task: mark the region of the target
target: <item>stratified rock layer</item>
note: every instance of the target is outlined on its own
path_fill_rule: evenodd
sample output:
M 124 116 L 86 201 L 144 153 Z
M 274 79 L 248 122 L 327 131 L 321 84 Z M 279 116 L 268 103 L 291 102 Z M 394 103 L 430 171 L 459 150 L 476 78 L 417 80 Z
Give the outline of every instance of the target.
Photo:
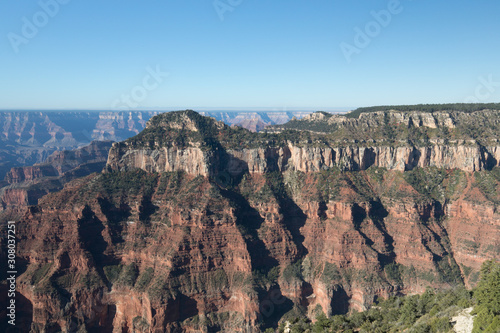
M 83 327 L 93 331 L 199 332 L 203 331 L 258 332 L 291 315 L 303 313 L 313 318 L 320 310 L 329 315 L 365 309 L 378 297 L 422 292 L 426 287 L 447 288 L 462 284 L 473 287 L 482 261 L 499 258 L 500 220 L 500 172 L 492 157 L 498 149 L 484 147 L 482 140 L 470 145 L 431 143 L 426 147 L 378 145 L 371 147 L 333 146 L 331 141 L 317 145 L 297 140 L 265 137 L 268 147 L 239 147 L 241 142 L 230 138 L 250 135 L 188 112 L 153 118 L 143 134 L 111 148 L 105 172 L 72 181 L 62 191 L 44 196 L 18 223 L 18 258 L 24 266 L 18 279 L 20 294 L 27 300 L 25 312 L 32 308 L 32 329 L 36 332 L 75 331 Z

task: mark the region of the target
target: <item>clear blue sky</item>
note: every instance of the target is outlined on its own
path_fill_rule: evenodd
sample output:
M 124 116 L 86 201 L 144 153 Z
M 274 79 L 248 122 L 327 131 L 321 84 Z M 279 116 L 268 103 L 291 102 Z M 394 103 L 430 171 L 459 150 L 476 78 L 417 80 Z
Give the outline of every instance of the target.
M 437 103 L 460 102 L 472 97 L 481 102 L 500 101 L 500 19 L 500 0 L 471 1 L 402 0 L 387 24 L 377 26 L 371 12 L 387 9 L 392 1 L 366 0 L 219 0 L 219 14 L 212 0 L 104 0 L 66 1 L 52 17 L 43 13 L 39 1 L 5 0 L 0 3 L 0 109 L 57 109 L 106 109 L 126 107 L 141 109 L 156 107 L 193 108 L 252 107 L 321 109 L 389 104 Z M 356 28 L 365 29 L 367 24 L 374 29 L 369 45 L 360 45 L 347 62 L 340 44 L 355 46 Z M 158 83 L 148 76 L 148 68 L 170 73 L 167 77 L 160 76 Z M 25 27 L 35 23 L 40 25 L 36 34 Z M 480 82 L 479 77 L 494 82 L 486 86 Z M 223 3 L 232 8 L 224 12 Z M 57 0 L 41 0 L 49 4 Z

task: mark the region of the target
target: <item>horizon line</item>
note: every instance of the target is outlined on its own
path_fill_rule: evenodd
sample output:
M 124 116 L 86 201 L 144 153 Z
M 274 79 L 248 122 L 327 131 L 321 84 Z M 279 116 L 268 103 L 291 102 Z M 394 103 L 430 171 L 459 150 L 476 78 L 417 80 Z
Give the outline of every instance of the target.
M 107 112 L 149 112 L 162 111 L 169 112 L 174 111 L 191 110 L 201 112 L 316 112 L 320 111 L 331 112 L 348 112 L 357 108 L 340 107 L 318 108 L 287 108 L 283 109 L 262 107 L 260 108 L 229 108 L 231 107 L 223 108 L 181 108 L 152 108 L 130 109 L 116 109 L 82 108 L 0 108 L 0 112 L 17 111 L 33 112 L 54 111 L 76 111 Z

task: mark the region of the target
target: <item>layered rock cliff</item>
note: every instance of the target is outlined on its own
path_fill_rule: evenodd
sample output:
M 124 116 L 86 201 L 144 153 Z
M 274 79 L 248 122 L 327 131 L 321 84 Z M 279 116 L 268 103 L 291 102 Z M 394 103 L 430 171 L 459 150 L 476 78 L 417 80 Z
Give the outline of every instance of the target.
M 500 112 L 487 111 L 483 113 L 477 112 L 478 123 L 472 123 L 474 114 L 458 114 L 452 119 L 450 114 L 408 114 L 395 112 L 364 114 L 358 119 L 315 113 L 297 122 L 302 126 L 285 125 L 284 128 L 315 127 L 326 118 L 328 124 L 348 124 L 340 128 L 333 126 L 328 134 L 304 133 L 295 136 L 293 132 L 250 136 L 229 128 L 220 122 L 206 123 L 200 120 L 200 124 L 187 116 L 179 120 L 183 127 L 172 129 L 169 124 L 150 123 L 139 137 L 115 144 L 110 152 L 108 166 L 109 170 L 121 170 L 129 168 L 140 168 L 150 172 L 158 172 L 183 170 L 189 173 L 208 175 L 211 166 L 223 166 L 229 173 L 257 172 L 294 170 L 304 172 L 315 172 L 335 167 L 346 171 L 365 170 L 372 166 L 401 171 L 410 170 L 417 167 L 433 167 L 449 169 L 459 169 L 470 172 L 488 170 L 500 165 L 500 144 L 497 130 L 500 126 Z M 197 134 L 182 138 L 183 131 Z M 372 137 L 365 141 L 362 137 Z M 450 132 L 451 125 L 455 131 Z
M 30 146 L 60 147 L 73 148 L 83 143 L 88 143 L 93 140 L 111 140 L 116 141 L 125 139 L 140 132 L 150 118 L 158 114 L 160 112 L 148 112 L 144 111 L 122 112 L 48 111 L 2 111 L 0 115 L 0 123 L 2 127 L 1 137 L 7 142 Z
M 387 146 L 375 147 L 309 147 L 289 141 L 281 147 L 240 149 L 229 149 L 225 151 L 206 151 L 200 148 L 192 147 L 184 148 L 170 147 L 154 148 L 129 146 L 127 142 L 115 144 L 110 152 L 108 164 L 108 170 L 126 170 L 132 168 L 139 168 L 151 172 L 164 172 L 181 170 L 191 173 L 207 175 L 214 159 L 222 159 L 227 157 L 231 160 L 227 165 L 227 171 L 231 173 L 244 173 L 247 168 L 250 173 L 263 173 L 267 171 L 276 169 L 280 171 L 292 170 L 304 172 L 316 172 L 336 167 L 346 171 L 352 171 L 365 170 L 372 166 L 401 171 L 410 170 L 417 168 L 434 167 L 450 169 L 459 169 L 470 172 L 488 170 L 500 164 L 500 145 L 486 148 L 474 143 L 466 143 L 453 145 L 438 143 L 425 147 L 408 146 L 396 147 Z
M 461 137 L 450 143 L 454 131 L 446 133 L 440 123 L 431 134 L 425 125 L 407 125 L 406 141 L 400 133 L 391 138 L 356 143 L 342 127 L 323 135 L 309 130 L 254 134 L 199 115 L 191 110 L 160 115 L 151 119 L 140 134 L 111 148 L 105 172 L 72 181 L 62 191 L 44 196 L 18 223 L 20 275 L 18 288 L 33 332 L 77 331 L 212 332 L 258 332 L 268 327 L 276 327 L 277 322 L 301 313 L 313 318 L 321 311 L 328 315 L 367 308 L 378 297 L 422 292 L 426 287 L 447 288 L 460 284 L 475 285 L 482 261 L 500 257 L 500 172 L 495 138 L 488 133 L 465 143 Z M 373 127 L 360 120 L 358 135 L 364 135 L 361 127 L 377 135 L 380 125 L 390 132 L 390 121 Z

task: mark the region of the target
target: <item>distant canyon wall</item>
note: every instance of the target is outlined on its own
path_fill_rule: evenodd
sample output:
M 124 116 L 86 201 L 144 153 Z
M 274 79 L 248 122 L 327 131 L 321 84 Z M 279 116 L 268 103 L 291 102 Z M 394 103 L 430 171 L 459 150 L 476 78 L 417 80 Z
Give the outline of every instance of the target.
M 83 143 L 87 144 L 94 140 L 106 140 L 121 141 L 137 134 L 144 129 L 149 118 L 166 111 L 1 111 L 0 116 L 0 139 L 4 141 L 13 142 L 23 145 L 65 147 L 75 147 Z M 216 112 L 208 111 L 203 114 L 225 122 L 229 125 L 237 125 L 255 131 L 261 129 L 265 126 L 285 123 L 294 117 L 300 119 L 311 112 L 227 112 Z
M 19 144 L 32 146 L 61 147 L 69 148 L 89 143 L 94 140 L 110 140 L 117 141 L 124 140 L 140 132 L 145 126 L 148 120 L 159 112 L 134 111 L 130 112 L 66 111 L 43 111 L 39 112 L 33 111 L 6 111 L 0 113 L 1 137 L 2 141 L 14 142 Z
M 113 141 L 94 141 L 89 145 L 78 149 L 72 150 L 57 151 L 50 155 L 44 163 L 31 166 L 19 167 L 12 168 L 7 174 L 4 181 L 0 183 L 0 213 L 5 213 L 21 212 L 29 205 L 35 205 L 41 197 L 51 192 L 58 191 L 63 188 L 64 184 L 76 178 L 85 176 L 95 172 L 100 172 L 106 164 L 108 153 Z

